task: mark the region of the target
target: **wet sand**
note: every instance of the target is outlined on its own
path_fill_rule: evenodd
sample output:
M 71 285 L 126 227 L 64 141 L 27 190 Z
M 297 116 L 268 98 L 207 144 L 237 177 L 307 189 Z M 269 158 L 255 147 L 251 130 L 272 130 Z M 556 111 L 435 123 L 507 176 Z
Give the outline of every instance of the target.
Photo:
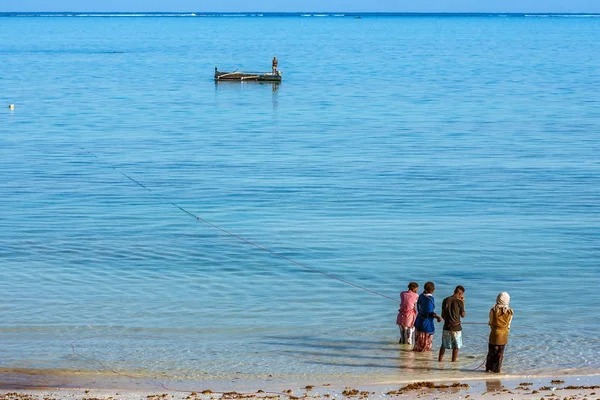
M 600 399 L 600 375 L 578 376 L 519 377 L 485 374 L 481 379 L 461 380 L 449 382 L 424 381 L 355 386 L 336 386 L 325 383 L 296 387 L 292 385 L 269 388 L 265 385 L 263 389 L 237 390 L 199 388 L 195 390 L 182 390 L 170 388 L 165 385 L 156 389 L 134 389 L 130 381 L 126 389 L 108 389 L 73 387 L 27 387 L 25 383 L 17 384 L 12 388 L 8 387 L 7 382 L 0 382 L 4 386 L 0 391 L 0 400 L 41 400 L 62 399 L 85 400 L 159 400 L 163 399 L 180 400 L 213 400 L 258 399 L 280 400 L 293 399 L 405 399 L 409 398 L 428 399 L 557 399 L 567 400 L 584 399 Z M 108 380 L 101 383 L 106 387 L 114 387 L 118 382 Z

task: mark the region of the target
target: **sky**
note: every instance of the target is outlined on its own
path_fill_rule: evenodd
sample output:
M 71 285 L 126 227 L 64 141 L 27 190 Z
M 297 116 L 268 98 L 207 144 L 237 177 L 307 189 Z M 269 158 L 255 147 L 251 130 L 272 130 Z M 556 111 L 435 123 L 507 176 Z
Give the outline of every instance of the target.
M 600 13 L 600 0 L 251 0 L 213 0 L 209 1 L 205 0 L 0 0 L 0 12 L 34 12 L 38 11 L 123 12 L 241 12 L 300 12 L 304 11 L 357 12 L 507 12 L 525 13 L 529 12 L 550 13 Z

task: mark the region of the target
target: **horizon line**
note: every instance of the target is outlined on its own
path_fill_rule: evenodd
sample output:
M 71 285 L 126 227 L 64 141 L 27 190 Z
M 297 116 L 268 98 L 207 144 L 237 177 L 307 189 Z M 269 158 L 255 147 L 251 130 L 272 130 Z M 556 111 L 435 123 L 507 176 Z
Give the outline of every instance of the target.
M 495 11 L 491 12 L 479 11 L 463 11 L 459 12 L 451 11 L 76 11 L 72 10 L 56 11 L 43 11 L 0 11 L 0 14 L 32 14 L 45 13 L 52 14 L 75 13 L 100 14 L 187 14 L 215 15 L 228 14 L 272 14 L 283 15 L 287 14 L 291 15 L 304 14 L 334 14 L 357 15 L 517 15 L 600 15 L 600 12 L 558 12 L 554 11 L 550 12 L 535 11 L 527 12 L 515 12 L 511 11 L 503 12 Z

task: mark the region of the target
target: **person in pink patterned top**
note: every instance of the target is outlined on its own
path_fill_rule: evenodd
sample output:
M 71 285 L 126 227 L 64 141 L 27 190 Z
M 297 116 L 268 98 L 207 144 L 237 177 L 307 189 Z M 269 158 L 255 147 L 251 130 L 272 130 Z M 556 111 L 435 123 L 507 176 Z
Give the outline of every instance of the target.
M 414 324 L 417 313 L 416 306 L 418 298 L 417 290 L 419 286 L 416 282 L 410 282 L 408 286 L 408 290 L 400 293 L 400 309 L 399 307 L 396 323 L 399 327 L 400 331 L 400 337 L 399 344 L 413 344 Z

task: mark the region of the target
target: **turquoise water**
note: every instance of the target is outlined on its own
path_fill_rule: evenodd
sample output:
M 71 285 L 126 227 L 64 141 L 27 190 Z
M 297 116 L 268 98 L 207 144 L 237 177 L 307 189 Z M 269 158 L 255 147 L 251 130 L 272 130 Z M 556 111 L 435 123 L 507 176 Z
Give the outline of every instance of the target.
M 127 374 L 177 381 L 392 381 L 415 378 L 473 377 L 487 350 L 487 325 L 466 325 L 459 363 L 437 365 L 435 353 L 414 355 L 397 345 L 396 302 L 342 283 L 258 249 L 193 218 L 201 218 L 290 259 L 395 299 L 411 280 L 436 282 L 438 304 L 459 284 L 466 286 L 467 322 L 484 322 L 498 292 L 509 291 L 516 314 L 503 370 L 511 374 L 540 374 L 557 369 L 578 372 L 600 372 L 598 304 L 600 300 L 600 92 L 600 18 L 559 16 L 329 16 L 179 17 L 175 16 L 47 17 L 4 15 L 0 17 L 0 205 L 0 369 L 103 371 L 103 366 Z M 213 70 L 268 71 L 274 54 L 283 73 L 283 84 L 213 83 Z

